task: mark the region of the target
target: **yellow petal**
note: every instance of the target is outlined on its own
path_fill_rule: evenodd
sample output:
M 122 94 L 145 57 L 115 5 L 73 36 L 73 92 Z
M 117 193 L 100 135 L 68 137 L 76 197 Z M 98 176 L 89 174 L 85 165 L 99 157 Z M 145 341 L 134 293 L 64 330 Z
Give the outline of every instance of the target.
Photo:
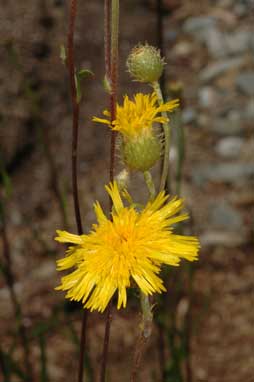
M 94 204 L 94 208 L 97 219 L 99 224 L 101 224 L 106 221 L 107 221 L 107 218 L 104 213 L 99 203 L 97 202 L 95 203 Z
M 67 243 L 82 244 L 83 240 L 82 241 L 82 236 L 81 236 L 74 234 L 69 233 L 66 231 L 57 230 L 56 233 L 57 231 L 58 236 L 56 237 L 55 238 L 56 241 L 63 243 Z
M 114 208 L 117 214 L 119 214 L 124 207 L 120 194 L 119 189 L 118 191 L 118 186 L 116 181 L 114 181 L 113 184 L 111 182 L 109 185 L 105 186 L 105 188 L 112 200 Z
M 108 120 L 100 118 L 94 117 L 93 116 L 92 121 L 95 122 L 102 123 L 107 125 L 111 125 L 111 122 Z

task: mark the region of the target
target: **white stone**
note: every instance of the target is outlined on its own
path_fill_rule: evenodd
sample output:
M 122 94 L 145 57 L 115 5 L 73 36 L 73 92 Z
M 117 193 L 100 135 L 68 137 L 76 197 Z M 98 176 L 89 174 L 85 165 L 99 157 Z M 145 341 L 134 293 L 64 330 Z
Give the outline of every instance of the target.
M 222 139 L 216 144 L 215 149 L 216 153 L 221 156 L 227 158 L 236 158 L 239 156 L 244 145 L 244 140 L 240 137 L 227 137 Z

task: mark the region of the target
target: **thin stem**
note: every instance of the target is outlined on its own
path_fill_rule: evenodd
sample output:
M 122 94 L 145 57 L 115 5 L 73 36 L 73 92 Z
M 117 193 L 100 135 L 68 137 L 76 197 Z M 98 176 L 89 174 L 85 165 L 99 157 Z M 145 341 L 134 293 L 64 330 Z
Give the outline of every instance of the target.
M 74 33 L 77 10 L 77 0 L 71 0 L 70 13 L 69 23 L 68 38 L 68 47 L 67 60 L 69 72 L 70 87 L 72 104 L 73 115 L 72 128 L 72 187 L 75 216 L 78 234 L 81 235 L 83 232 L 78 192 L 77 158 L 78 144 L 79 118 L 79 105 L 77 97 L 77 93 L 75 77 L 74 52 Z M 86 336 L 87 316 L 87 312 L 85 309 L 83 313 L 81 333 L 80 346 L 79 362 L 78 377 L 78 382 L 83 382 L 84 368 L 84 358 L 86 346 Z
M 157 45 L 163 55 L 163 19 L 162 14 L 163 16 L 162 5 L 162 0 L 157 0 L 157 37 Z
M 105 72 L 106 78 L 108 81 L 110 77 L 111 59 L 111 52 L 110 48 L 111 44 L 110 39 L 110 19 L 111 9 L 110 4 L 111 6 L 111 0 L 104 0 L 104 44 L 105 64 Z
M 69 73 L 71 96 L 73 114 L 72 129 L 73 133 L 72 138 L 72 178 L 73 194 L 73 198 L 77 228 L 79 235 L 83 233 L 83 228 L 82 226 L 80 209 L 78 191 L 77 161 L 78 138 L 79 122 L 79 104 L 77 98 L 77 94 L 75 76 L 74 53 L 74 31 L 77 9 L 77 0 L 71 0 L 70 17 L 69 21 L 68 42 L 68 57 L 67 55 Z
M 110 76 L 111 88 L 110 102 L 111 122 L 113 122 L 116 118 L 116 105 L 117 101 L 118 79 L 118 68 L 119 54 L 118 50 L 119 30 L 119 0 L 112 0 L 111 11 L 111 66 L 110 70 L 111 74 Z M 110 172 L 110 181 L 113 181 L 114 177 L 115 163 L 115 154 L 116 132 L 112 130 L 111 137 L 111 149 Z
M 177 137 L 177 159 L 176 180 L 176 194 L 180 196 L 181 192 L 182 179 L 183 173 L 183 166 L 185 158 L 185 139 L 184 130 L 182 125 L 181 110 L 178 110 L 174 116 L 175 120 L 175 126 Z
M 5 214 L 2 209 L 2 216 L 1 232 L 3 247 L 3 255 L 5 259 L 5 272 L 4 272 L 12 303 L 16 321 L 17 328 L 21 341 L 23 349 L 24 355 L 24 363 L 28 382 L 30 382 L 33 380 L 32 371 L 32 366 L 30 360 L 30 350 L 28 337 L 26 328 L 23 322 L 23 316 L 22 309 L 17 297 L 14 286 L 14 276 L 12 268 L 12 263 L 10 245 L 7 234 Z
M 189 307 L 185 320 L 185 326 L 186 348 L 186 360 L 185 364 L 186 376 L 186 382 L 192 382 L 193 380 L 192 364 L 191 359 L 191 341 L 193 333 L 193 319 L 192 315 L 193 293 L 194 272 L 194 268 L 190 265 L 189 264 L 188 271 L 188 289 Z
M 149 297 L 145 295 L 142 291 L 140 294 L 141 307 L 142 311 L 142 318 L 141 329 L 139 337 L 136 346 L 134 354 L 133 364 L 131 376 L 131 382 L 136 382 L 141 363 L 145 345 L 146 345 L 150 337 L 152 332 L 152 328 L 153 316 L 152 309 L 149 301 Z
M 161 56 L 164 57 L 164 34 L 163 15 L 163 0 L 157 0 L 157 14 L 157 45 L 161 53 Z M 162 94 L 164 94 L 165 86 L 165 71 L 163 71 L 160 81 L 161 88 L 162 92 Z
M 111 300 L 107 308 L 106 315 L 106 320 L 104 336 L 103 352 L 102 356 L 101 369 L 100 378 L 100 382 L 104 382 L 106 379 L 106 373 L 108 357 L 109 342 L 110 338 L 110 333 L 112 318 L 113 318 L 112 313 L 112 300 Z
M 87 317 L 88 315 L 86 310 L 83 311 L 81 330 L 80 346 L 79 361 L 79 365 L 78 378 L 78 382 L 83 382 L 84 368 L 85 357 L 86 347 L 86 342 L 87 322 Z
M 133 363 L 131 377 L 131 382 L 136 382 L 141 363 L 142 358 L 145 346 L 149 339 L 151 335 L 152 329 L 153 316 L 152 309 L 150 304 L 149 297 L 142 292 L 140 292 L 140 298 L 142 314 L 142 318 L 140 334 L 136 344 L 136 347 L 134 353 Z M 155 198 L 156 192 L 154 184 L 153 179 L 149 171 L 144 171 L 144 177 L 149 193 L 151 201 Z
M 116 105 L 117 101 L 118 79 L 118 65 L 119 55 L 118 51 L 119 29 L 119 0 L 111 0 L 111 31 L 109 30 L 110 26 L 108 22 L 104 22 L 108 29 L 104 31 L 107 36 L 109 36 L 111 32 L 111 44 L 110 73 L 111 94 L 110 95 L 110 104 L 111 122 L 116 119 Z M 106 316 L 106 323 L 105 328 L 103 350 L 101 367 L 100 378 L 100 382 L 105 382 L 108 356 L 110 333 L 112 318 L 112 302 L 110 302 L 107 309 Z M 116 132 L 112 130 L 111 135 L 110 163 L 110 169 L 109 173 L 110 181 L 113 182 L 115 173 L 115 159 L 116 137 Z M 108 63 L 108 45 L 105 49 L 105 56 L 106 74 L 108 69 L 107 67 Z M 105 9 L 106 13 L 104 17 L 109 19 L 108 8 L 109 10 L 109 3 L 105 0 L 108 4 L 105 4 Z M 110 201 L 110 211 L 112 207 L 112 203 Z
M 149 192 L 150 198 L 150 200 L 153 200 L 155 198 L 156 192 L 154 183 L 150 172 L 149 171 L 145 171 L 144 174 L 144 178 Z
M 167 180 L 169 177 L 169 162 L 170 142 L 171 130 L 168 122 L 163 123 L 164 137 L 165 140 L 164 145 L 164 152 L 163 165 L 161 178 L 160 187 L 160 191 L 164 190 L 166 186 Z M 160 86 L 158 82 L 154 82 L 152 85 L 157 95 L 159 103 L 162 104 L 164 103 L 163 97 Z M 163 117 L 168 118 L 167 113 L 163 112 L 161 113 Z

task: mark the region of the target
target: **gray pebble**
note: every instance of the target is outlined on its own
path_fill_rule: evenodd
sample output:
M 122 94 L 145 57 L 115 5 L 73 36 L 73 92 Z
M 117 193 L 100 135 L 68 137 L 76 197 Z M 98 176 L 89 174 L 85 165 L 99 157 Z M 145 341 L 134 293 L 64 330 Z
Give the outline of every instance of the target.
M 201 32 L 205 31 L 209 28 L 213 27 L 216 25 L 217 21 L 215 17 L 207 16 L 202 16 L 200 17 L 191 17 L 186 20 L 183 25 L 183 31 L 187 33 L 189 33 L 195 36 L 199 37 Z
M 243 53 L 249 49 L 250 42 L 252 34 L 251 32 L 246 30 L 241 30 L 243 31 L 238 31 L 232 34 L 227 34 L 225 38 L 226 50 L 227 50 L 229 54 L 234 54 Z
M 218 201 L 212 203 L 209 207 L 209 221 L 212 227 L 217 228 L 221 228 L 226 231 L 231 231 L 238 230 L 242 229 L 243 225 L 243 220 L 241 214 L 228 203 L 224 200 L 216 200 Z
M 216 246 L 220 245 L 224 247 L 233 248 L 242 245 L 246 243 L 246 235 L 243 231 L 241 232 L 224 232 L 220 230 L 214 231 L 209 230 L 209 231 L 203 233 L 200 237 L 201 246 Z
M 254 96 L 254 71 L 248 71 L 250 72 L 240 73 L 236 79 L 236 84 L 237 88 L 245 94 L 249 96 Z
M 195 109 L 188 107 L 190 108 L 185 108 L 182 112 L 182 120 L 183 124 L 189 124 L 195 122 L 197 119 L 197 111 Z
M 232 163 L 212 164 L 208 164 L 195 167 L 192 172 L 192 177 L 195 184 L 201 186 L 207 182 L 211 181 L 212 182 L 221 182 L 235 184 L 240 184 L 245 183 L 250 180 L 254 178 L 254 162 L 252 163 Z
M 248 101 L 250 102 L 248 102 L 244 113 L 243 116 L 247 121 L 251 121 L 251 123 L 254 119 L 254 100 L 253 98 Z
M 233 69 L 240 67 L 243 63 L 245 58 L 241 57 L 235 57 L 237 58 L 218 61 L 214 63 L 209 65 L 204 69 L 201 71 L 200 76 L 200 80 L 203 82 L 208 82 L 223 74 L 224 73 L 228 70 Z
M 223 118 L 219 118 L 215 119 L 215 120 L 211 126 L 210 130 L 221 136 L 238 136 L 243 134 L 244 132 L 242 121 L 242 116 L 239 112 L 235 111 L 233 111 L 229 113 L 227 117 Z
M 227 158 L 237 158 L 239 155 L 244 146 L 244 140 L 240 137 L 227 137 L 222 139 L 216 144 L 215 148 L 215 152 L 222 157 Z
M 222 32 L 217 28 L 210 28 L 204 36 L 206 46 L 211 56 L 215 58 L 222 58 L 226 56 L 227 54 L 227 47 L 226 43 L 225 34 Z
M 204 108 L 208 108 L 215 105 L 218 100 L 217 94 L 213 87 L 209 86 L 201 87 L 198 93 L 198 97 L 199 105 Z

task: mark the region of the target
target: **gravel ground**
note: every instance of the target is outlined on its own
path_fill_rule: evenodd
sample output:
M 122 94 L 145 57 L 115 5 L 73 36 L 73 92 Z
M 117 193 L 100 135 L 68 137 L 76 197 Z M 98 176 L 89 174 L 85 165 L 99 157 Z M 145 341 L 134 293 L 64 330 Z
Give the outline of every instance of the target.
M 254 106 L 254 49 L 253 16 L 254 4 L 253 0 L 187 1 L 176 2 L 169 0 L 165 2 L 165 55 L 168 62 L 166 88 L 172 81 L 181 80 L 184 88 L 183 120 L 186 138 L 186 158 L 184 168 L 182 192 L 192 213 L 195 233 L 200 237 L 202 245 L 201 258 L 195 272 L 192 318 L 193 327 L 191 345 L 192 353 L 193 381 L 226 382 L 253 382 L 254 313 L 252 307 L 254 300 L 253 220 L 254 200 L 254 137 L 253 128 Z M 60 46 L 65 42 L 67 13 L 64 1 L 43 0 L 22 2 L 2 0 L 1 22 L 0 115 L 1 152 L 12 180 L 12 196 L 6 204 L 8 222 L 7 227 L 16 278 L 15 288 L 24 309 L 27 328 L 50 317 L 55 306 L 62 301 L 63 295 L 51 292 L 57 282 L 54 251 L 63 251 L 53 241 L 55 229 L 63 226 L 63 219 L 54 190 L 55 173 L 50 165 L 50 157 L 54 160 L 58 183 L 66 196 L 69 228 L 75 230 L 71 198 L 70 171 L 71 113 L 66 69 L 59 59 Z M 87 229 L 94 218 L 90 204 L 96 199 L 106 203 L 103 186 L 107 181 L 109 135 L 105 128 L 92 126 L 91 117 L 100 113 L 107 103 L 101 81 L 103 77 L 103 8 L 101 0 L 80 3 L 75 41 L 77 66 L 92 69 L 96 77 L 85 82 L 80 121 L 80 139 L 79 162 L 81 203 Z M 156 42 L 156 21 L 153 1 L 121 1 L 120 95 L 140 91 L 143 87 L 130 81 L 124 65 L 129 50 L 140 41 Z M 127 381 L 133 346 L 139 319 L 134 306 L 126 312 L 116 313 L 112 329 L 110 381 Z M 47 347 L 50 380 L 57 382 L 66 381 L 76 367 L 76 348 L 70 340 L 71 331 L 63 316 L 63 325 L 61 330 L 53 325 L 49 332 Z M 5 283 L 0 280 L 0 325 L 1 341 L 6 347 L 10 346 L 13 327 L 9 323 L 12 318 L 12 309 Z M 103 322 L 95 313 L 89 323 L 90 330 L 89 341 L 94 366 L 98 365 L 103 333 Z M 160 381 L 154 338 L 145 357 L 142 381 Z M 40 355 L 38 345 L 34 342 L 32 351 L 36 370 Z M 73 326 L 79 329 L 79 314 L 74 313 Z M 175 149 L 171 159 L 174 165 Z M 17 350 L 16 359 L 22 357 Z

